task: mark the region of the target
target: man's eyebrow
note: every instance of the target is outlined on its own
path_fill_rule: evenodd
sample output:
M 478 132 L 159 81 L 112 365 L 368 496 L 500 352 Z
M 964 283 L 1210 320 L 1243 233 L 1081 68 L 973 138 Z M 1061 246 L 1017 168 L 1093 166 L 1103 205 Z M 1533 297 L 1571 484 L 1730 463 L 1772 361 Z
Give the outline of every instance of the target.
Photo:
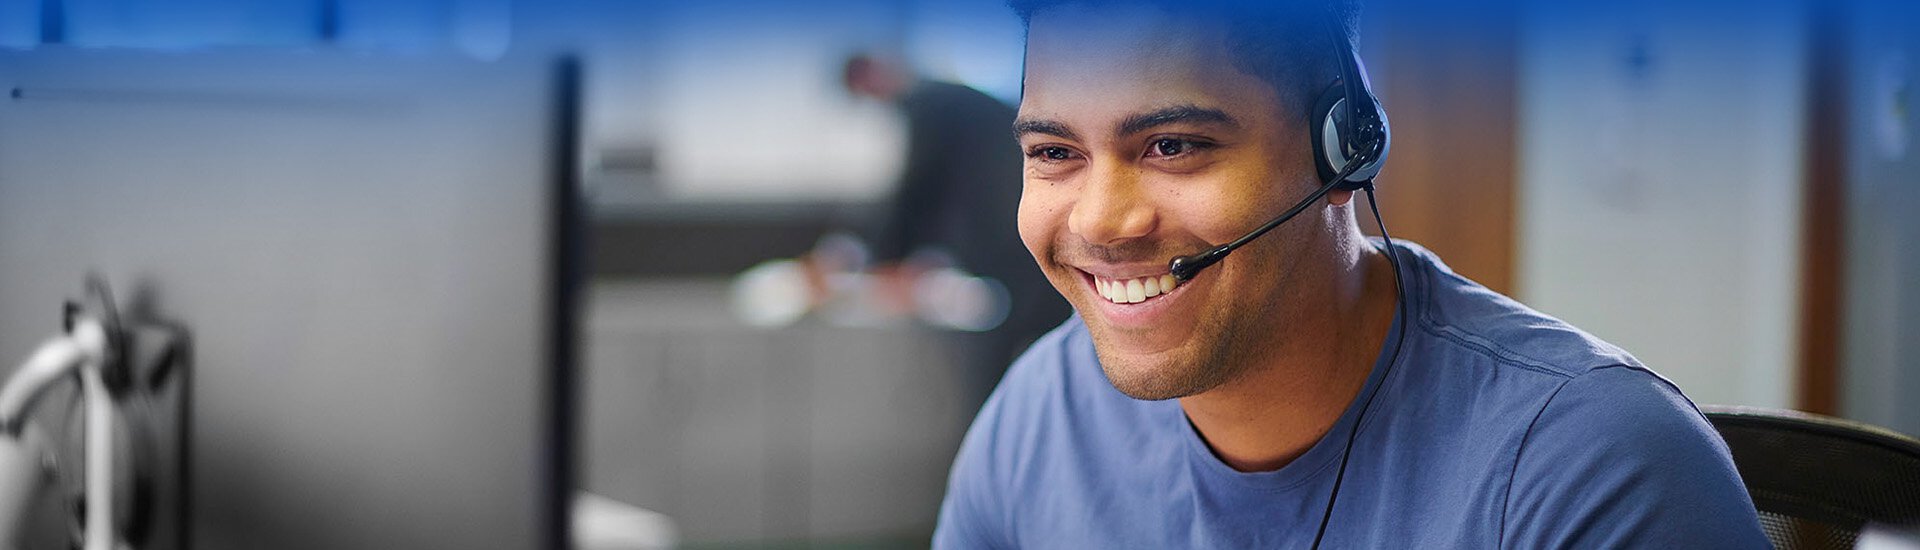
M 1178 123 L 1209 123 L 1237 127 L 1239 122 L 1222 110 L 1191 105 L 1180 105 L 1129 116 L 1117 126 L 1117 135 L 1133 135 L 1160 126 Z
M 1024 119 L 1015 121 L 1013 128 L 1014 137 L 1018 139 L 1030 133 L 1036 133 L 1050 135 L 1070 140 L 1079 141 L 1078 136 L 1064 125 L 1058 122 L 1046 120 L 1028 120 Z

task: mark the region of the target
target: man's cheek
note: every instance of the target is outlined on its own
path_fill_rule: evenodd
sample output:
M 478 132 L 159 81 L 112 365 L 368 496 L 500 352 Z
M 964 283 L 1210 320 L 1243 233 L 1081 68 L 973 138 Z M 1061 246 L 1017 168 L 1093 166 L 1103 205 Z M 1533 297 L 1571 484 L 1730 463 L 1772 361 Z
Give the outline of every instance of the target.
M 1044 206 L 1041 200 L 1030 191 L 1023 194 L 1017 213 L 1016 224 L 1021 239 L 1028 250 L 1042 266 L 1046 267 L 1046 258 L 1053 239 L 1046 213 L 1049 209 Z

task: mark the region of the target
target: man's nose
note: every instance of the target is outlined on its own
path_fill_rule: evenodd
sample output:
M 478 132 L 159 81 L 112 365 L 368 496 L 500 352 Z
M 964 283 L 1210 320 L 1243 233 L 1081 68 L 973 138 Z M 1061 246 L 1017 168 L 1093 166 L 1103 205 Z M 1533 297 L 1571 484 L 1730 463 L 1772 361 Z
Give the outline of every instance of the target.
M 1155 229 L 1157 215 L 1142 185 L 1139 169 L 1116 162 L 1095 170 L 1088 183 L 1082 189 L 1068 220 L 1069 230 L 1090 244 L 1113 244 L 1145 236 Z

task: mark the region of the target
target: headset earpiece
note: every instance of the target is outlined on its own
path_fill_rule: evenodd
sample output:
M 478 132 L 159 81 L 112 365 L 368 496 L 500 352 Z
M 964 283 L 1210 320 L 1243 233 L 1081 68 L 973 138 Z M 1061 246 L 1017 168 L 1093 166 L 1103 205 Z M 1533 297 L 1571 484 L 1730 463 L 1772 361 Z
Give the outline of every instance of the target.
M 1356 156 L 1364 165 L 1353 171 L 1347 180 L 1334 188 L 1341 190 L 1357 190 L 1370 186 L 1384 164 L 1390 144 L 1390 133 L 1385 113 L 1370 90 L 1357 58 L 1349 53 L 1342 64 L 1342 77 L 1325 90 L 1316 101 L 1308 119 L 1312 125 L 1309 132 L 1319 179 L 1323 184 L 1338 176 Z M 1347 102 L 1355 98 L 1358 104 L 1350 107 Z M 1359 83 L 1356 87 L 1347 86 L 1350 81 Z
M 1308 118 L 1312 149 L 1319 181 L 1325 183 L 1336 177 L 1348 160 L 1344 139 L 1346 133 L 1343 125 L 1345 117 L 1343 100 L 1345 96 L 1344 85 L 1336 81 L 1320 94 Z

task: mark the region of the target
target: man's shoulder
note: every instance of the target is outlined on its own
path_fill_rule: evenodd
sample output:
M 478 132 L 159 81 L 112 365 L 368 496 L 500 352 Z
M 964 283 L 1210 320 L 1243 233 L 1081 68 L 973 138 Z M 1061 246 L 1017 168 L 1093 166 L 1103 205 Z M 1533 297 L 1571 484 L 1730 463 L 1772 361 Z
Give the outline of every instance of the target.
M 1026 417 L 1038 414 L 1043 407 L 1065 392 L 1085 390 L 1083 379 L 1087 373 L 1099 371 L 1088 330 L 1076 313 L 1037 340 L 1016 358 L 994 390 L 985 407 L 997 411 L 1011 408 L 1014 416 Z
M 1652 373 L 1639 360 L 1625 350 L 1546 313 L 1537 310 L 1457 274 L 1435 254 L 1416 244 L 1395 240 L 1403 259 L 1409 260 L 1402 274 L 1407 278 L 1408 291 L 1416 305 L 1413 314 L 1417 331 L 1496 363 L 1528 370 L 1563 380 L 1601 369 L 1627 365 Z
M 1123 427 L 1130 429 L 1148 429 L 1141 421 L 1152 413 L 1152 406 L 1125 396 L 1111 386 L 1099 364 L 1088 329 L 1075 314 L 1039 339 L 1015 360 L 979 412 L 970 431 L 970 437 L 984 438 L 983 443 L 1014 456 L 1043 452 L 1048 442 L 1059 443 L 1040 435 L 1078 430 Z
M 1532 420 L 1516 457 L 1505 510 L 1504 547 L 1765 547 L 1751 502 L 1725 443 L 1700 412 L 1671 384 L 1639 367 L 1618 366 L 1590 370 L 1566 381 Z
M 1505 403 L 1481 409 L 1478 421 L 1508 420 L 1506 434 L 1514 436 L 1502 524 L 1502 547 L 1643 547 L 1752 546 L 1759 539 L 1752 509 L 1723 440 L 1678 387 L 1617 346 L 1460 276 L 1425 249 L 1409 244 L 1401 246 L 1417 311 L 1414 327 L 1434 345 L 1423 350 L 1437 355 L 1425 381 L 1453 382 L 1481 403 Z M 1485 391 L 1498 392 L 1503 399 L 1486 399 Z
M 966 435 L 950 476 L 949 507 L 955 494 L 969 494 L 974 500 L 987 499 L 987 495 L 1000 495 L 1024 484 L 1015 480 L 1032 479 L 1041 467 L 1035 457 L 1048 447 L 1049 434 L 1056 436 L 1067 431 L 1059 428 L 1072 414 L 1067 411 L 1071 392 L 1086 391 L 1086 376 L 1074 372 L 1090 370 L 1102 377 L 1092 355 L 1091 340 L 1084 325 L 1074 316 L 1039 339 L 1015 360 L 975 417 Z M 988 506 L 983 500 L 966 506 L 1000 509 L 998 504 Z
M 1400 245 L 1409 266 L 1407 276 L 1414 303 L 1414 327 L 1425 344 L 1416 348 L 1425 358 L 1425 366 L 1410 374 L 1430 398 L 1484 404 L 1474 409 L 1479 418 L 1461 421 L 1490 423 L 1519 438 L 1520 453 L 1585 455 L 1601 444 L 1617 444 L 1607 452 L 1660 454 L 1659 443 L 1717 446 L 1718 438 L 1680 388 L 1619 347 L 1456 274 L 1429 251 L 1406 242 Z M 1548 453 L 1547 447 L 1565 447 Z
M 1409 277 L 1416 304 L 1416 328 L 1430 343 L 1421 349 L 1437 363 L 1424 381 L 1468 386 L 1461 391 L 1493 391 L 1527 402 L 1534 413 L 1524 430 L 1565 429 L 1576 438 L 1567 442 L 1579 446 L 1577 433 L 1629 439 L 1652 435 L 1647 430 L 1665 430 L 1671 434 L 1700 435 L 1705 421 L 1677 386 L 1621 348 L 1458 275 L 1427 250 L 1411 243 L 1401 245 L 1412 259 Z M 1532 432 L 1527 438 L 1527 445 L 1552 444 Z M 1632 419 L 1660 419 L 1652 423 L 1634 423 Z

